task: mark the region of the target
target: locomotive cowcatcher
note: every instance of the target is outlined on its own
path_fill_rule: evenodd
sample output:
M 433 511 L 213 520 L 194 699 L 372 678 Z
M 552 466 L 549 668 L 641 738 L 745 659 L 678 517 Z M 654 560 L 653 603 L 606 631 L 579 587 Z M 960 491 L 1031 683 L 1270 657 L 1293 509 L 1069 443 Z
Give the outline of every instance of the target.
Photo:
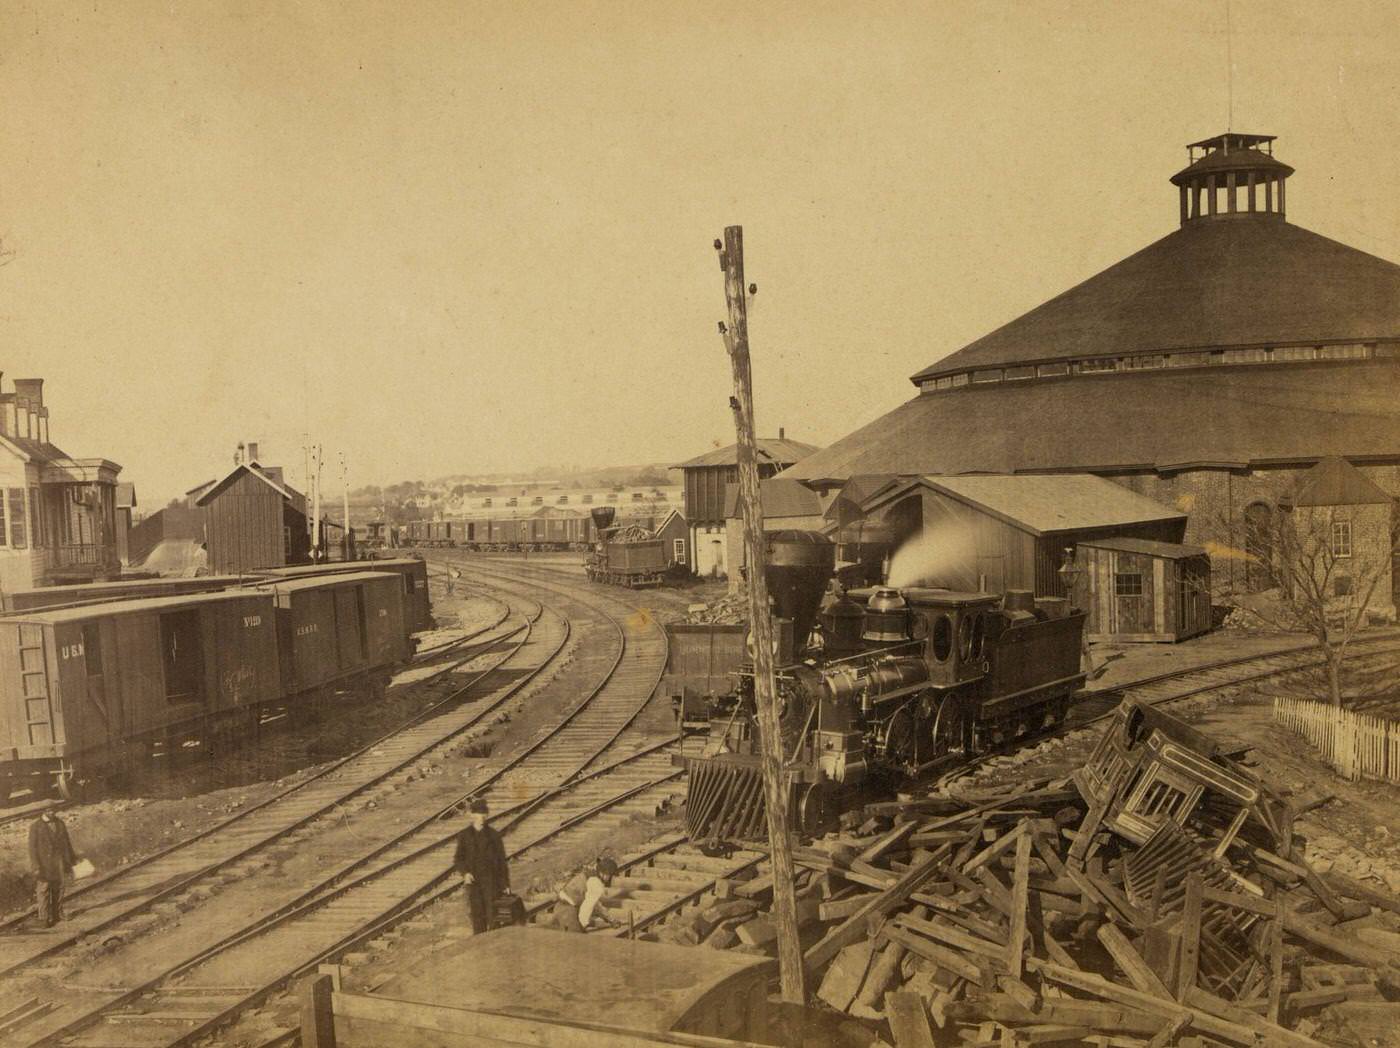
M 768 534 L 766 576 L 773 611 L 781 737 L 795 824 L 805 833 L 821 833 L 833 827 L 839 814 L 870 793 L 884 791 L 978 752 L 1045 729 L 1062 720 L 1085 675 L 1080 671 L 1084 613 L 1066 609 L 1063 599 L 1037 603 L 1026 590 L 999 595 L 920 587 L 867 587 L 849 590 L 821 608 L 834 569 L 834 547 L 819 533 L 789 531 Z M 665 681 L 682 721 L 707 720 L 708 732 L 701 755 L 676 758 L 688 767 L 687 830 L 693 839 L 741 839 L 763 835 L 765 822 L 751 656 L 729 656 L 730 667 L 714 665 L 717 654 L 735 647 L 705 642 L 703 627 L 689 626 L 671 636 L 695 650 L 675 654 Z M 693 682 L 726 679 L 727 687 L 700 694 Z

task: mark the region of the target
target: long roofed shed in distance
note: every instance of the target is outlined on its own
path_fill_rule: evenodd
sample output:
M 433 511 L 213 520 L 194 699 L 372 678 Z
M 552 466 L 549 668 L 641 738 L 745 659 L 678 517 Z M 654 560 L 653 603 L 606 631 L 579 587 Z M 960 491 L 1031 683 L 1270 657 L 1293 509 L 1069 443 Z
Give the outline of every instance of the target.
M 1192 144 L 1192 163 L 1173 178 L 1181 197 L 1181 228 L 912 376 L 922 395 L 790 468 L 785 477 L 836 483 L 856 474 L 1080 469 L 1132 471 L 1311 463 L 1327 455 L 1400 461 L 1400 266 L 1286 222 L 1283 186 L 1293 170 L 1272 157 L 1271 136 L 1228 134 Z

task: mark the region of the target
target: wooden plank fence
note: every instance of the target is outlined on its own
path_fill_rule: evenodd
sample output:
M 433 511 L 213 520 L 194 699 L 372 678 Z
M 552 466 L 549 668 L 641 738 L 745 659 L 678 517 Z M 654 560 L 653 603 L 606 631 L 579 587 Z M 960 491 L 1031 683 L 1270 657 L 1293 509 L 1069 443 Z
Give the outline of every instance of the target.
M 1317 749 L 1321 757 L 1341 775 L 1350 780 L 1369 778 L 1400 782 L 1400 723 L 1351 711 L 1325 703 L 1277 697 L 1274 701 L 1273 720 L 1284 728 L 1301 736 Z

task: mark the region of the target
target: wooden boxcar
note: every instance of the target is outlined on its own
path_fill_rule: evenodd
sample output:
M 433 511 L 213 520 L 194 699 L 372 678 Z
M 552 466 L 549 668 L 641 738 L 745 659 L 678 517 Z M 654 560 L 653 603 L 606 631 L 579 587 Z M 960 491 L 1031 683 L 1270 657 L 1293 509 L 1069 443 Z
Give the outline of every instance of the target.
M 99 603 L 108 601 L 180 595 L 220 590 L 248 581 L 248 576 L 226 575 L 212 575 L 187 578 L 148 578 L 42 587 L 8 593 L 3 598 L 4 610 L 8 612 L 35 610 L 40 608 Z
M 391 573 L 360 571 L 278 580 L 267 587 L 275 597 L 278 641 L 283 694 L 294 709 L 309 695 L 313 700 L 325 697 L 330 691 L 366 682 L 377 687 L 386 682 L 391 668 L 411 656 L 411 647 L 403 621 L 404 606 L 401 577 Z
M 75 783 L 123 770 L 128 762 L 185 748 L 223 732 L 238 733 L 256 726 L 259 708 L 280 698 L 281 688 L 274 598 L 270 592 L 237 589 L 222 592 L 155 598 L 18 613 L 0 621 L 0 788 L 8 795 L 16 786 L 56 784 L 65 793 Z
M 426 563 L 416 557 L 399 558 L 365 561 L 333 562 L 276 569 L 261 574 L 268 579 L 288 579 L 370 571 L 378 573 L 391 573 L 400 576 L 404 603 L 403 621 L 406 631 L 410 633 L 430 629 L 434 627 L 428 588 Z

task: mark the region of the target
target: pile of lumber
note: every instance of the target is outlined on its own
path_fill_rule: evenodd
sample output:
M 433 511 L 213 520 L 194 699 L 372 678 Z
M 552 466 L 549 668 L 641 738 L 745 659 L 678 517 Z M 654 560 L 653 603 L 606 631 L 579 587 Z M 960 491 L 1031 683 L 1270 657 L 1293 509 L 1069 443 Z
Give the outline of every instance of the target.
M 1103 832 L 1072 784 L 1061 781 L 955 798 L 937 797 L 867 806 L 858 831 L 835 834 L 795 851 L 808 978 L 825 1004 L 852 1016 L 885 1022 L 897 1048 L 951 1044 L 1152 1046 L 1368 1044 L 1364 1031 L 1400 1018 L 1381 991 L 1400 991 L 1400 935 L 1394 932 L 1400 899 L 1348 879 L 1314 873 L 1294 847 L 1285 858 L 1240 835 L 1219 856 L 1172 824 L 1141 846 Z M 742 905 L 716 904 L 704 917 L 706 935 L 728 925 L 717 945 L 767 946 L 772 936 L 770 918 L 746 904 L 765 900 L 762 877 L 743 885 Z M 1084 830 L 1093 836 L 1092 847 L 1074 847 Z

